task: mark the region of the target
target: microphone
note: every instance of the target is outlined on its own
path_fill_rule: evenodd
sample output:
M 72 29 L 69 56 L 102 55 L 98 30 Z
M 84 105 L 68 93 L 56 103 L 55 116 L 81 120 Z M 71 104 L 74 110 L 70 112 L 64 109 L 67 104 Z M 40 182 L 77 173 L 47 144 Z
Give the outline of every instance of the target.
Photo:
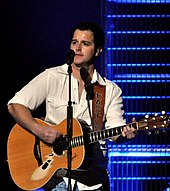
M 85 89 L 87 93 L 86 96 L 87 101 L 92 100 L 93 100 L 94 96 L 93 84 L 91 84 L 91 79 L 92 81 L 91 77 L 86 68 L 82 67 L 80 70 L 80 73 L 81 77 L 85 84 L 84 87 L 85 85 Z
M 66 56 L 66 63 L 69 65 L 71 65 L 73 62 L 75 56 L 75 52 L 71 49 L 67 51 Z

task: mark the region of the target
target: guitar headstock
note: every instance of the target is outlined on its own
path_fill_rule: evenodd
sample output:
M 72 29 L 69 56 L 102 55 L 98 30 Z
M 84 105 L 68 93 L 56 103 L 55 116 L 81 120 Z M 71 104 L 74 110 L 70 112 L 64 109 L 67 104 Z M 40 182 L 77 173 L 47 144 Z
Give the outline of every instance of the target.
M 160 116 L 156 113 L 155 112 L 154 116 L 149 117 L 149 115 L 146 115 L 144 119 L 140 120 L 138 123 L 138 129 L 141 130 L 150 130 L 163 129 L 168 128 L 169 123 L 170 121 L 170 117 L 168 117 L 165 113 L 165 111 L 162 111 Z

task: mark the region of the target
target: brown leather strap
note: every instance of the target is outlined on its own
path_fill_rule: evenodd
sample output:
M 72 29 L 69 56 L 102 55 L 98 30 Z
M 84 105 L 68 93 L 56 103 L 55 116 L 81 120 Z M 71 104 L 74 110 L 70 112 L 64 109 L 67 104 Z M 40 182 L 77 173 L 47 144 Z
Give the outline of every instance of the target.
M 94 98 L 92 102 L 92 114 L 93 112 L 92 121 L 93 129 L 96 130 L 101 130 L 103 125 L 104 106 L 105 104 L 105 86 L 101 85 L 97 83 L 95 83 L 94 86 Z

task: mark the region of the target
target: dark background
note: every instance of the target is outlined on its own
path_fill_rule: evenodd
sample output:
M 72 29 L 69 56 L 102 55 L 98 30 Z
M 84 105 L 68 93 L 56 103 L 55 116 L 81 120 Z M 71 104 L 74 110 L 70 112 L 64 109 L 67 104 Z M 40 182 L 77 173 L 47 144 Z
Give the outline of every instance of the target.
M 1 52 L 0 60 L 1 66 L 1 76 L 0 113 L 0 126 L 1 130 L 0 135 L 0 191 L 10 191 L 21 190 L 15 186 L 11 178 L 8 169 L 7 158 L 6 154 L 7 150 L 7 140 L 9 132 L 15 123 L 11 116 L 7 113 L 7 103 L 9 99 L 13 97 L 15 92 L 19 90 L 24 85 L 40 72 L 47 68 L 62 64 L 65 60 L 65 54 L 69 48 L 70 38 L 70 31 L 73 26 L 79 22 L 86 20 L 95 22 L 98 24 L 102 25 L 101 8 L 101 0 L 61 0 L 63 1 L 55 0 L 26 0 L 22 1 L 16 0 L 2 0 L 0 3 L 1 25 L 1 37 L 0 42 Z M 41 110 L 39 110 L 37 114 L 41 114 Z

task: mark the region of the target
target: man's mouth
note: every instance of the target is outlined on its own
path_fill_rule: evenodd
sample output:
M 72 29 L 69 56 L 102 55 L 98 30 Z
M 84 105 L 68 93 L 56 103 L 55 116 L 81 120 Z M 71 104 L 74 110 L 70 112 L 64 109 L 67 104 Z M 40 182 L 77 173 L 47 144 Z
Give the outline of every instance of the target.
M 81 54 L 75 54 L 75 56 L 84 56 Z

